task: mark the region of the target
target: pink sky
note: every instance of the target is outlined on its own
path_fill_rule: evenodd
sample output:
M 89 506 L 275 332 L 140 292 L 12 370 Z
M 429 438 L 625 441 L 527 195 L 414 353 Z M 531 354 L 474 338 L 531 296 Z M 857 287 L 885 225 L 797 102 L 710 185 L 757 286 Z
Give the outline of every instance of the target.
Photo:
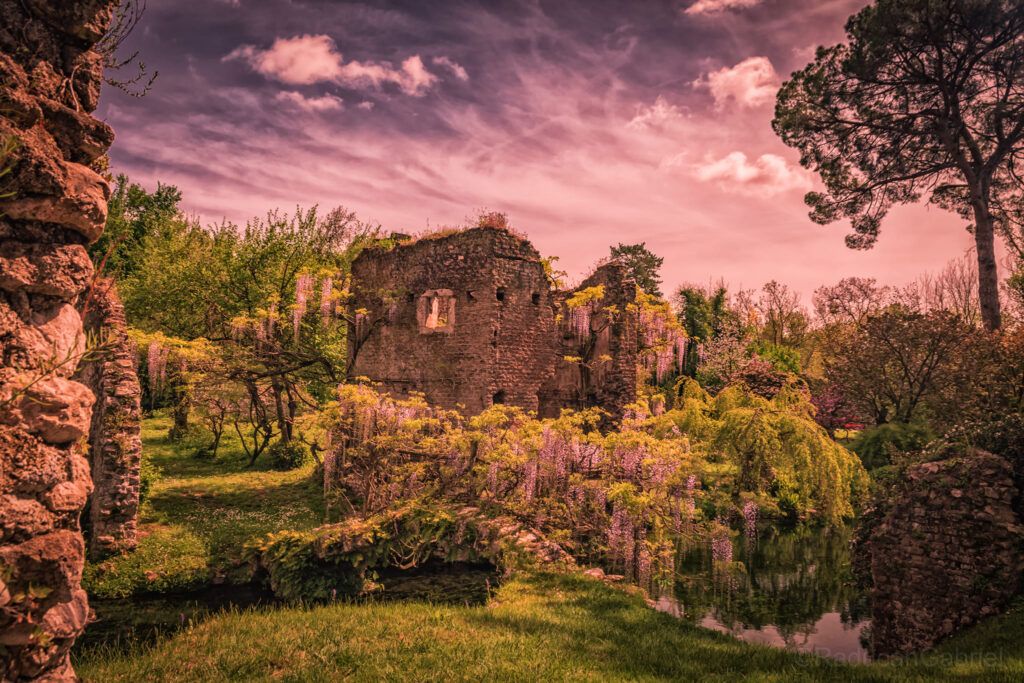
M 101 112 L 119 134 L 112 155 L 115 169 L 150 187 L 161 181 L 182 188 L 185 208 L 211 223 L 224 217 L 237 222 L 276 207 L 344 205 L 388 230 L 411 232 L 460 223 L 480 209 L 504 211 L 544 254 L 560 256 L 562 266 L 578 279 L 617 242 L 644 242 L 664 259 L 664 288 L 719 279 L 750 289 L 776 278 L 808 296 L 817 286 L 856 274 L 899 285 L 962 254 L 972 243 L 959 217 L 925 206 L 899 208 L 887 219 L 875 249 L 861 253 L 844 247 L 845 225 L 818 226 L 810 222 L 801 196 L 817 182 L 796 164 L 797 156 L 770 129 L 775 91 L 786 74 L 806 63 L 816 45 L 840 41 L 844 19 L 864 3 L 857 0 L 699 0 L 615 3 L 491 3 L 457 2 L 432 11 L 416 3 L 340 3 L 233 0 L 169 3 L 154 2 L 133 39 L 160 76 L 151 95 L 135 100 L 108 89 Z

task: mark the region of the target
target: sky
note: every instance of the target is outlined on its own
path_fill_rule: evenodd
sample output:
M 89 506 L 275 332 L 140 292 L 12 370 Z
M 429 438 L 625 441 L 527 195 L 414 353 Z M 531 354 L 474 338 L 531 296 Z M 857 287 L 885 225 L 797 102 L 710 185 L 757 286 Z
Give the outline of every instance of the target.
M 770 129 L 776 89 L 789 75 L 812 59 L 815 47 L 842 42 L 845 19 L 865 4 L 865 0 L 408 0 L 396 2 L 337 2 L 325 0 L 149 0 L 146 14 L 123 48 L 160 73 L 146 97 L 132 97 L 107 86 L 98 113 L 118 134 L 111 152 L 112 169 L 151 189 L 160 181 L 182 189 L 184 209 L 206 223 L 240 222 L 278 208 L 344 206 L 387 231 L 410 233 L 463 224 L 482 210 L 506 212 L 513 225 L 578 281 L 614 244 L 643 242 L 666 260 L 662 272 L 666 293 L 685 283 L 704 284 L 723 279 L 734 288 L 756 288 L 774 278 L 809 298 L 815 288 L 849 276 L 873 277 L 884 283 L 903 284 L 962 255 L 972 244 L 961 219 L 932 206 L 899 207 L 886 219 L 876 248 L 863 252 L 845 248 L 846 224 L 812 224 L 802 196 L 819 183 Z

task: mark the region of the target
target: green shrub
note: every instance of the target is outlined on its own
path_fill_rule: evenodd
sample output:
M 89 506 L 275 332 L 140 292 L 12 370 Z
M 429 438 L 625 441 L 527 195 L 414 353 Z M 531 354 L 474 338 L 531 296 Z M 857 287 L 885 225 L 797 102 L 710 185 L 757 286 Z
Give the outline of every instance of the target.
M 901 423 L 895 422 L 885 424 L 862 431 L 852 440 L 849 447 L 858 455 L 865 467 L 870 470 L 893 464 L 893 457 L 902 453 L 908 453 L 922 450 L 935 436 L 926 425 L 915 423 Z
M 267 455 L 273 468 L 282 471 L 297 469 L 311 461 L 312 457 L 308 446 L 295 440 L 287 442 L 279 441 L 271 445 L 267 450 Z
M 175 443 L 177 451 L 182 454 L 197 457 L 204 457 L 200 454 L 211 450 L 214 438 L 212 432 L 202 425 L 194 424 L 182 430 L 171 430 L 168 435 L 168 440 Z

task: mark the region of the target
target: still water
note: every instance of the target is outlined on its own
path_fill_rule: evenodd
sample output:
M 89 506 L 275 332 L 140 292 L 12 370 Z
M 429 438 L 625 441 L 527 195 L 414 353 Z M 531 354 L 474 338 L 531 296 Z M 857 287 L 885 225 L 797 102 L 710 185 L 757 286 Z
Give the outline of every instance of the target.
M 152 643 L 159 638 L 227 610 L 271 609 L 283 606 L 268 590 L 249 585 L 222 585 L 182 594 L 144 596 L 122 599 L 90 599 L 90 606 L 96 614 L 96 621 L 91 623 L 75 644 L 75 651 L 79 653 L 98 647 L 126 650 L 134 646 Z M 380 589 L 357 601 L 425 601 L 439 604 L 482 605 L 488 600 L 490 591 L 497 586 L 497 574 L 493 566 L 459 563 L 434 563 L 409 571 L 384 571 L 378 580 Z
M 842 529 L 774 532 L 753 542 L 743 537 L 733 540 L 733 562 L 713 562 L 710 547 L 691 548 L 682 553 L 675 585 L 658 596 L 655 602 L 657 608 L 691 623 L 730 634 L 742 640 L 854 662 L 870 661 L 865 642 L 870 621 L 867 600 L 855 586 L 850 567 L 850 532 Z

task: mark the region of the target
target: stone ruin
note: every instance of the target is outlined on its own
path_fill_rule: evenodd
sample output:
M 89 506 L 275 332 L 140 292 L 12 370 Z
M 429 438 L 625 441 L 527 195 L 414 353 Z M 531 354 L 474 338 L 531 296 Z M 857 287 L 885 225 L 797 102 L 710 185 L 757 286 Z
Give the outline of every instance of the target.
M 637 288 L 624 267 L 614 261 L 600 268 L 580 288 L 604 285 L 604 297 L 588 305 L 583 324 L 565 305 L 571 293 L 553 289 L 538 251 L 526 240 L 503 228 L 485 227 L 400 242 L 392 248 L 372 247 L 362 252 L 352 266 L 354 323 L 349 335 L 349 377 L 367 377 L 393 395 L 404 396 L 421 391 L 430 403 L 474 415 L 495 404 L 506 404 L 537 412 L 542 417 L 556 417 L 563 408 L 602 407 L 616 422 L 636 396 L 639 346 L 636 317 L 631 310 Z
M 1020 590 L 1024 559 L 1024 526 L 1014 506 L 1020 498 L 1011 466 L 1005 459 L 979 450 L 958 457 L 912 465 L 896 483 L 894 490 L 864 515 L 857 535 L 855 562 L 859 579 L 870 587 L 872 619 L 871 650 L 876 657 L 903 655 L 924 651 L 952 634 L 1002 610 Z
M 110 187 L 94 169 L 114 138 L 110 128 L 90 115 L 98 104 L 104 59 L 94 47 L 107 30 L 117 3 L 113 0 L 48 1 L 44 0 L 0 0 L 0 142 L 5 150 L 0 167 L 8 171 L 0 180 L 0 656 L 0 677 L 4 680 L 75 680 L 67 653 L 88 620 L 87 596 L 80 586 L 85 550 L 79 519 L 92 487 L 85 450 L 95 399 L 90 389 L 71 378 L 86 348 L 82 320 L 76 306 L 94 276 L 85 245 L 97 239 L 104 228 Z
M 89 434 L 89 457 L 94 491 L 89 501 L 86 519 L 89 557 L 95 560 L 134 549 L 137 542 L 137 521 L 140 494 L 141 436 L 141 388 L 136 368 L 137 348 L 128 336 L 124 310 L 112 280 L 104 279 L 96 283 L 80 306 L 85 329 L 100 346 L 101 351 L 86 357 L 75 378 L 90 388 L 96 397 Z

